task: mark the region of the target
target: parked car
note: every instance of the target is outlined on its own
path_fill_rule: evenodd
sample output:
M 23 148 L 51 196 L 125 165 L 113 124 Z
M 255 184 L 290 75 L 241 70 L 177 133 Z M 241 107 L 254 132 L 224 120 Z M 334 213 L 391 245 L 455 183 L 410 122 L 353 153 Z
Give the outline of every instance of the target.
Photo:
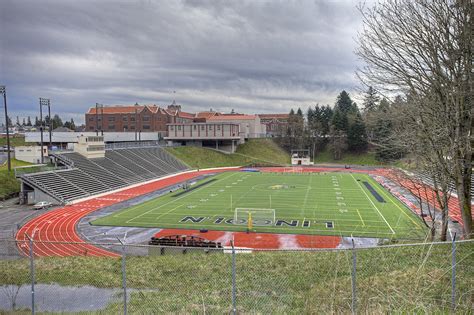
M 37 203 L 33 206 L 34 208 L 34 209 L 38 210 L 48 208 L 52 206 L 52 202 L 42 201 Z

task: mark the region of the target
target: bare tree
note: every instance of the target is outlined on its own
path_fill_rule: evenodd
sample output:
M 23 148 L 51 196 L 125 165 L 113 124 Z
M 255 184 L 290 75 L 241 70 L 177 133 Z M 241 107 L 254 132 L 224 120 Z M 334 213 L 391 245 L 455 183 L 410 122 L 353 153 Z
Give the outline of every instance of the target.
M 329 149 L 332 153 L 334 158 L 334 160 L 340 160 L 342 157 L 343 153 L 347 148 L 347 136 L 345 132 L 344 131 L 335 129 L 334 126 L 331 126 L 330 131 L 329 137 L 330 139 L 329 145 Z
M 423 0 L 387 0 L 376 4 L 372 9 L 360 5 L 360 10 L 363 16 L 364 28 L 359 37 L 359 47 L 357 53 L 367 65 L 357 73 L 364 83 L 375 88 L 379 91 L 401 93 L 408 96 L 408 103 L 413 105 L 405 109 L 415 111 L 414 118 L 418 127 L 430 135 L 426 141 L 440 141 L 430 143 L 435 163 L 436 173 L 455 182 L 464 224 L 464 237 L 469 239 L 472 235 L 471 188 L 472 162 L 471 133 L 472 115 L 472 28 L 472 0 L 427 1 Z M 443 160 L 435 156 L 443 153 Z

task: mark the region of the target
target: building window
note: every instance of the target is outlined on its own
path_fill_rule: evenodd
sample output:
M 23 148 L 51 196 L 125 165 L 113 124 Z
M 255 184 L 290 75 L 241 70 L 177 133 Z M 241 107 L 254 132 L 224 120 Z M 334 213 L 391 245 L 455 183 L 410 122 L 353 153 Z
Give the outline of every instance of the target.
M 150 129 L 150 125 L 143 125 L 143 129 Z
M 94 121 L 94 117 L 89 117 L 89 121 Z
M 132 130 L 135 130 L 135 126 L 130 126 L 131 131 Z
M 108 117 L 108 121 L 115 121 L 115 117 L 111 116 L 113 117 Z
M 128 127 L 129 126 L 125 125 L 124 124 L 123 129 L 128 129 Z
M 124 122 L 128 121 L 128 117 L 126 116 L 124 116 L 123 119 Z
M 193 127 L 193 130 L 196 130 L 197 128 L 197 126 L 195 124 Z
M 170 130 L 173 131 L 174 130 L 174 126 L 170 126 Z
M 218 124 L 217 129 L 217 130 L 221 130 L 221 128 Z
M 210 125 L 209 128 L 209 130 L 212 130 L 212 125 Z
M 143 121 L 150 121 L 150 116 L 144 116 L 143 119 Z
M 181 130 L 181 126 L 177 126 L 179 132 Z
M 130 121 L 134 122 L 135 121 L 135 117 L 130 117 Z
M 115 129 L 115 125 L 108 125 L 108 129 Z
M 90 126 L 89 129 L 90 130 L 94 130 L 94 126 Z
M 201 130 L 205 130 L 205 126 L 203 124 L 201 127 Z

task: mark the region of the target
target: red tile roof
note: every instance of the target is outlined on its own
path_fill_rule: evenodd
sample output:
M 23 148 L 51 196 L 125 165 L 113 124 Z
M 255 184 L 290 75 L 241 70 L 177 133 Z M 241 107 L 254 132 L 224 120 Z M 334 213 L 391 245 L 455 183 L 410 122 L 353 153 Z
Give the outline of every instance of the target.
M 139 113 L 146 108 L 148 108 L 151 112 L 155 113 L 161 108 L 156 105 L 131 105 L 133 106 L 128 105 L 122 106 L 124 105 L 115 105 L 113 106 L 104 106 L 103 108 L 99 108 L 98 111 L 99 115 L 103 112 L 105 114 L 127 114 L 127 113 L 131 114 L 135 113 L 135 109 Z M 87 114 L 96 114 L 96 107 L 92 107 L 88 110 Z
M 179 113 L 178 111 L 178 117 L 192 119 L 195 117 L 195 114 L 184 112 L 180 111 Z
M 218 113 L 216 112 L 199 112 L 194 116 L 197 118 L 207 118 L 205 119 L 212 117 L 216 115 L 218 115 Z
M 287 119 L 289 118 L 289 114 L 259 114 L 257 115 L 261 118 L 267 119 L 278 118 L 282 118 Z
M 214 116 L 207 119 L 209 120 L 255 120 L 257 116 L 255 115 L 236 114 L 229 114 L 228 115 L 224 115 Z

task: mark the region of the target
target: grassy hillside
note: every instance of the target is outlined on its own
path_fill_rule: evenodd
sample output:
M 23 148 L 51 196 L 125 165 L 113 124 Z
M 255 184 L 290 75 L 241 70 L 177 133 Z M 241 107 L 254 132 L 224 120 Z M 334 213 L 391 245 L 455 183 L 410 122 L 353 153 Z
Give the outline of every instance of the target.
M 235 154 L 227 154 L 209 149 L 190 146 L 167 148 L 169 152 L 193 168 L 208 168 L 213 167 L 236 166 L 249 165 L 254 164 L 265 165 L 286 164 L 290 163 L 290 159 L 289 154 L 282 149 L 272 139 L 253 139 L 242 145 L 239 145 Z
M 25 137 L 21 136 L 23 137 L 10 137 L 10 145 L 14 147 L 15 146 L 36 145 L 34 144 L 36 143 L 26 143 L 25 141 Z M 7 139 L 5 138 L 0 138 L 0 146 L 7 145 Z
M 339 160 L 334 160 L 332 153 L 328 149 L 324 149 L 326 150 L 317 153 L 315 160 L 315 164 L 328 163 L 346 164 L 361 165 L 385 165 L 385 163 L 375 160 L 375 152 L 370 152 L 358 154 L 351 153 L 347 152 L 343 154 L 343 158 Z
M 0 165 L 0 200 L 5 199 L 9 197 L 14 195 L 20 191 L 20 184 L 18 180 L 14 176 L 13 168 L 20 166 L 30 165 L 30 163 L 25 162 L 13 159 L 11 161 L 12 170 L 10 173 L 8 172 L 7 163 Z
M 274 314 L 349 314 L 351 310 L 351 280 L 352 260 L 350 251 L 328 251 L 312 252 L 279 251 L 238 254 L 236 258 L 237 313 Z M 450 314 L 451 288 L 451 244 L 408 247 L 377 248 L 357 251 L 357 311 L 361 314 L 417 313 L 428 314 Z M 231 255 L 220 253 L 205 254 L 188 251 L 187 255 L 175 254 L 147 257 L 127 257 L 127 286 L 130 290 L 128 310 L 132 314 L 173 313 L 180 314 L 229 313 L 231 309 Z M 103 288 L 121 288 L 121 259 L 85 257 L 35 258 L 36 278 L 37 284 L 52 283 L 77 286 L 86 285 Z M 474 285 L 473 242 L 457 244 L 456 289 L 456 313 L 469 315 L 472 311 L 472 289 Z M 0 286 L 8 284 L 29 286 L 29 259 L 23 258 L 9 261 L 0 261 Z M 117 298 L 117 302 L 110 304 L 101 314 L 118 314 L 121 310 L 121 298 Z M 51 296 L 55 294 L 53 290 L 46 293 Z

